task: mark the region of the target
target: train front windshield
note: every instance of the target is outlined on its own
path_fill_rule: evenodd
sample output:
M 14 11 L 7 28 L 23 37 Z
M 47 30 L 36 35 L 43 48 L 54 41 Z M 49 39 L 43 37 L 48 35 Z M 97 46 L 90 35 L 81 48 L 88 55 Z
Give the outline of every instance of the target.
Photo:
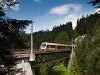
M 42 44 L 41 47 L 41 48 L 45 48 L 46 46 L 46 44 Z

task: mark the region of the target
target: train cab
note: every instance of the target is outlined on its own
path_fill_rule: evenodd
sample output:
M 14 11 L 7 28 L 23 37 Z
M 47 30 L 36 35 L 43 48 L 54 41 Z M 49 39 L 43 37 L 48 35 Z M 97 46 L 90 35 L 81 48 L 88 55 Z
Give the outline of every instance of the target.
M 71 45 L 63 44 L 53 43 L 43 42 L 40 47 L 40 50 L 44 51 L 48 51 L 61 50 L 71 50 L 72 46 Z
M 42 43 L 40 47 L 41 50 L 45 50 L 47 46 L 47 44 L 46 43 Z

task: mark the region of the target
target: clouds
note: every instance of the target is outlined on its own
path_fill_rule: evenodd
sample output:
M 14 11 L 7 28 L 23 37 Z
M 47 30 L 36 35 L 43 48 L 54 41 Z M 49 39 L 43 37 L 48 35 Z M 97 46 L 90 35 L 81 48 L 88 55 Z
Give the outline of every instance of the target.
M 50 14 L 54 14 L 63 15 L 68 13 L 71 9 L 75 11 L 73 12 L 79 12 L 81 9 L 81 5 L 77 4 L 63 4 L 65 5 L 58 6 L 51 8 L 49 12 Z
M 19 9 L 19 4 L 14 4 L 16 5 L 9 7 L 12 9 L 16 11 L 20 10 Z
M 60 25 L 58 24 L 64 24 L 70 21 L 72 22 L 73 26 L 74 29 L 76 25 L 76 23 L 78 18 L 80 18 L 80 14 L 79 16 L 78 12 L 81 12 L 81 5 L 79 4 L 75 4 L 69 3 L 71 4 L 66 4 L 59 6 L 54 7 L 50 9 L 49 14 L 55 14 L 60 15 L 64 17 L 62 18 L 61 18 L 57 20 L 56 19 L 56 24 Z M 64 15 L 65 16 L 63 16 L 63 15 Z
M 100 14 L 100 8 L 98 8 L 97 10 L 96 8 L 96 13 Z
M 63 6 L 58 6 L 51 9 L 49 13 L 53 14 L 57 14 L 62 15 L 67 13 L 69 9 L 65 6 L 67 5 L 61 5 Z
M 40 3 L 42 1 L 40 0 L 34 0 L 34 2 Z
M 9 1 L 0 0 L 0 6 L 4 9 L 6 9 L 10 7 L 12 9 L 18 11 L 19 9 L 19 4 L 17 3 L 18 4 L 14 3 L 10 3 Z M 13 2 L 16 2 L 16 0 L 13 0 Z
M 73 26 L 74 29 L 76 27 L 77 19 L 81 17 L 82 16 L 75 15 L 71 14 L 73 15 L 67 15 L 62 19 L 57 20 L 56 23 L 59 24 L 64 24 L 70 21 L 72 22 Z

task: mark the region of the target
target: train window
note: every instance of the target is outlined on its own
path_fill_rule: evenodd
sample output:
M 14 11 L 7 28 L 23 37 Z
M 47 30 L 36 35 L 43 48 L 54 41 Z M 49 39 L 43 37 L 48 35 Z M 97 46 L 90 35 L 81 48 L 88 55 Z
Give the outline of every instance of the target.
M 61 46 L 57 46 L 57 49 L 61 49 Z
M 47 48 L 50 48 L 52 46 L 48 45 L 47 44 Z
M 47 45 L 47 48 L 55 48 L 55 45 Z
M 51 45 L 51 48 L 55 48 L 55 45 Z
M 58 46 L 57 49 L 65 49 L 65 46 Z
M 71 49 L 73 47 L 69 46 L 66 46 L 66 49 Z
M 62 49 L 65 49 L 65 46 L 62 46 Z

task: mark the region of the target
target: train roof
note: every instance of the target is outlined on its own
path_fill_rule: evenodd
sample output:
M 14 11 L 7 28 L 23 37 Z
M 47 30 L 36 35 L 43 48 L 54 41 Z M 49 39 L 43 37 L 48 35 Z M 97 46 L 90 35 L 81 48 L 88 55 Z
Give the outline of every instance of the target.
M 64 44 L 55 43 L 43 42 L 42 44 L 54 45 L 63 46 L 70 46 L 72 45 Z

